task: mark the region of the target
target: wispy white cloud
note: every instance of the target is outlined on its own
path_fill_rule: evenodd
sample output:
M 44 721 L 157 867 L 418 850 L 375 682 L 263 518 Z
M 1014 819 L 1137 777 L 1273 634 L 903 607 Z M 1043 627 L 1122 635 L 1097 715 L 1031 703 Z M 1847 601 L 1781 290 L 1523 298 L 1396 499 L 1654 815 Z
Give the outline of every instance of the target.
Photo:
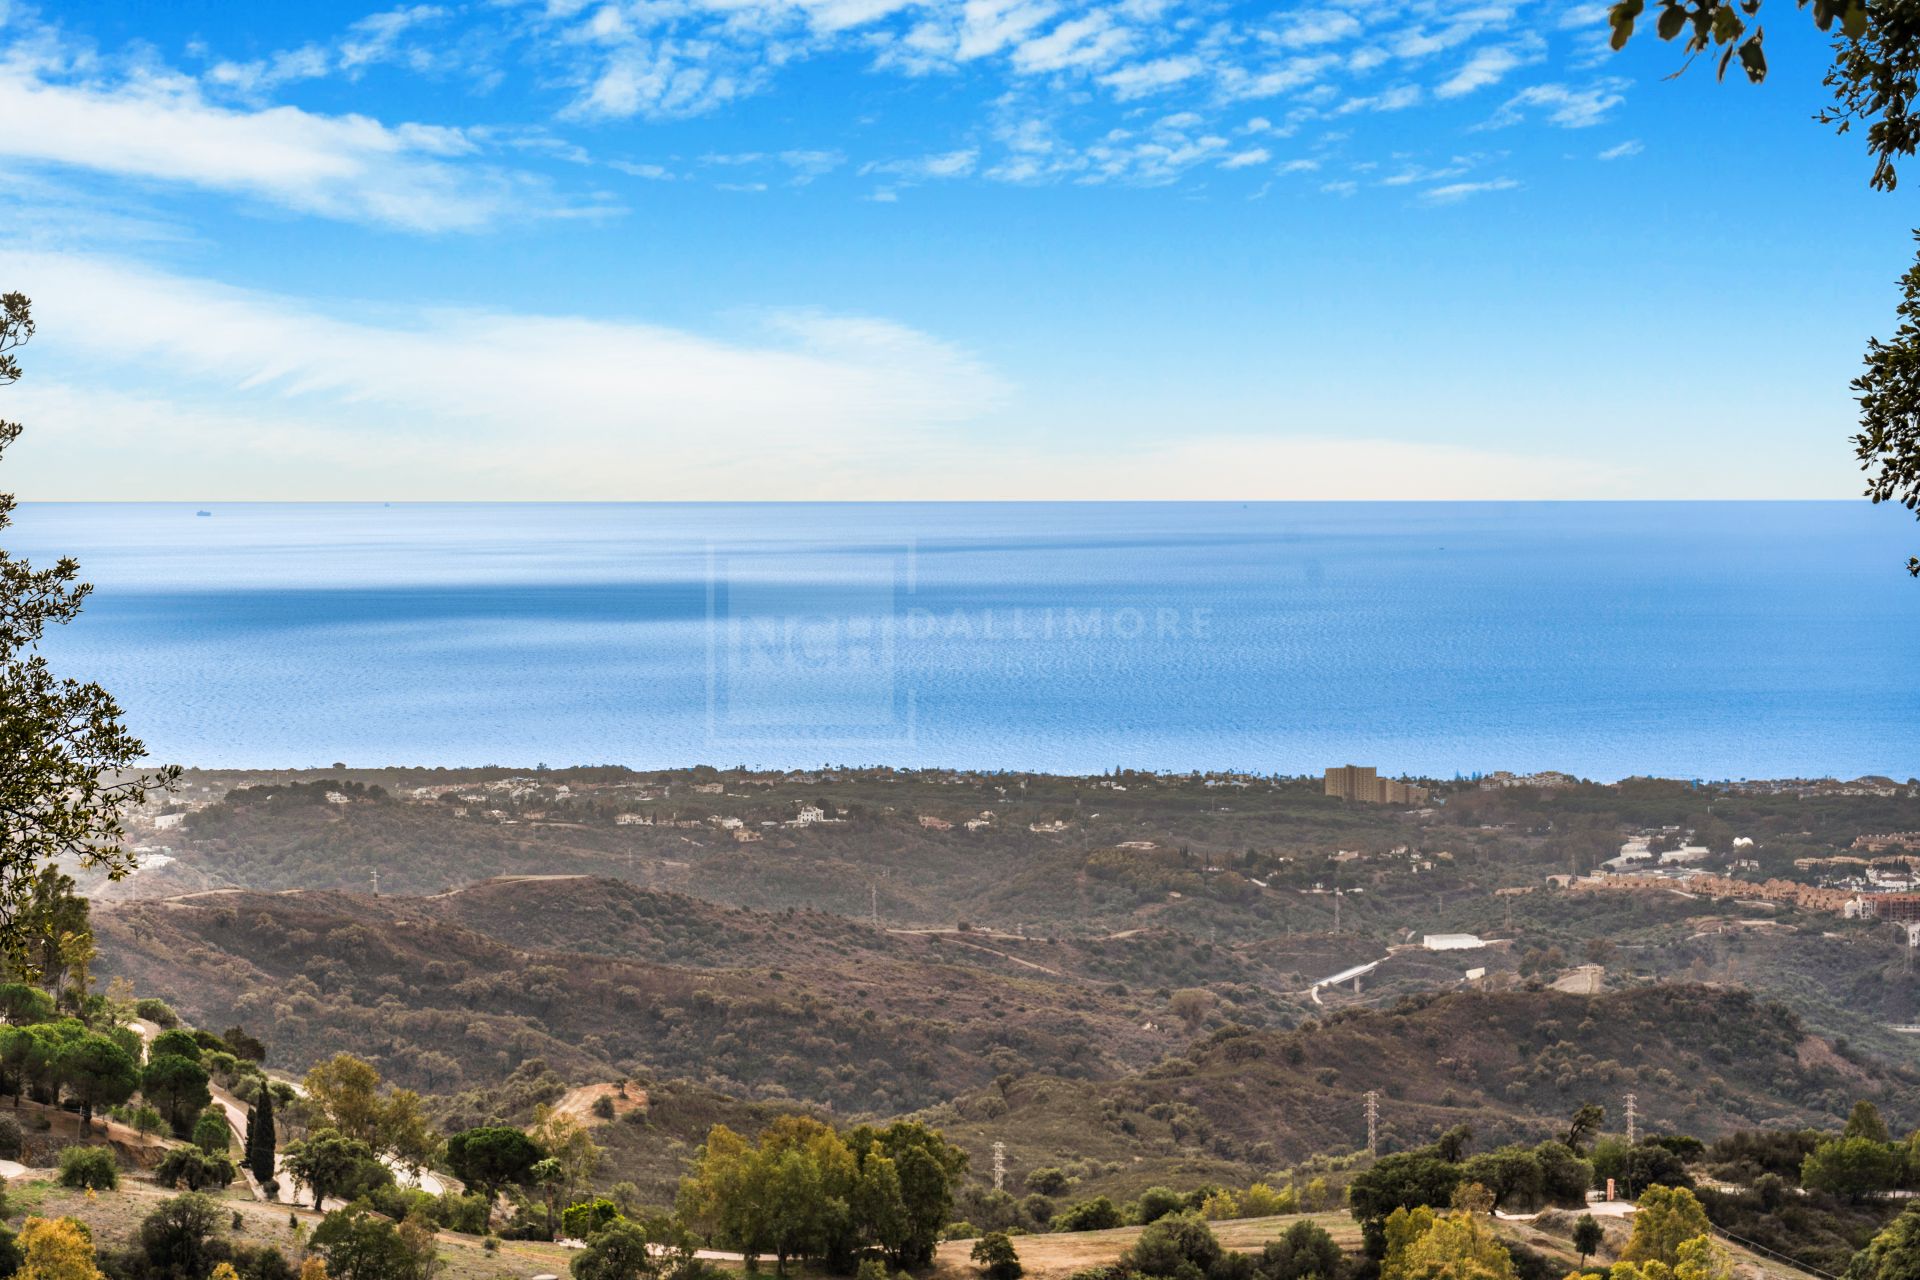
M 1457 203 L 1480 194 L 1517 189 L 1521 184 L 1516 180 L 1508 177 L 1487 180 L 1454 182 L 1430 188 L 1421 193 L 1421 200 L 1433 204 L 1448 204 Z
M 446 21 L 453 11 L 439 5 L 413 4 L 366 16 L 350 24 L 335 40 L 309 43 L 248 61 L 221 60 L 210 67 L 205 76 L 208 85 L 228 89 L 252 98 L 290 84 L 337 74 L 356 77 L 369 67 L 386 63 L 399 63 L 418 73 L 443 69 L 443 55 L 427 46 L 408 42 L 408 35 Z
M 651 181 L 671 181 L 675 176 L 674 172 L 666 166 L 655 163 L 641 162 L 613 159 L 605 162 L 608 167 L 632 177 L 642 178 Z
M 1477 49 L 1458 70 L 1435 88 L 1436 96 L 1443 99 L 1460 97 L 1497 83 L 1515 69 L 1533 60 L 1520 46 L 1500 45 Z
M 769 79 L 771 68 L 725 57 L 708 41 L 640 40 L 611 51 L 567 114 L 582 119 L 608 118 L 693 116 L 711 111 L 759 91 Z
M 388 124 L 364 115 L 326 115 L 288 106 L 257 108 L 227 106 L 209 100 L 198 81 L 165 69 L 136 69 L 119 76 L 62 74 L 50 60 L 25 57 L 16 52 L 0 62 L 0 160 L 108 175 L 158 186 L 182 186 L 221 191 L 308 214 L 428 232 L 477 230 L 511 217 L 561 210 L 542 180 L 488 163 L 478 137 L 463 129 L 413 123 Z
M 912 158 L 872 162 L 862 167 L 862 174 L 882 174 L 905 180 L 925 180 L 962 178 L 976 172 L 981 155 L 976 147 L 949 152 Z
M 797 310 L 764 314 L 751 337 L 723 339 L 641 323 L 447 308 L 322 312 L 293 300 L 86 256 L 0 254 L 0 273 L 35 294 L 42 323 L 36 376 L 13 389 L 10 412 L 33 424 L 20 449 L 8 453 L 10 483 L 32 498 L 382 498 L 401 492 L 414 499 L 1151 498 L 1537 498 L 1610 496 L 1638 479 L 1587 459 L 1382 437 L 1223 430 L 1170 444 L 1090 449 L 1038 434 L 982 449 L 976 424 L 1004 407 L 1010 388 L 966 352 L 890 321 Z
M 1045 73 L 1108 65 L 1134 44 L 1138 36 L 1130 29 L 1118 23 L 1106 10 L 1094 10 L 1059 23 L 1044 34 L 1034 36 L 1016 45 L 1012 52 L 1012 66 L 1016 71 L 1027 74 Z
M 62 117 L 42 137 L 12 126 L 0 140 L 0 157 L 74 166 L 155 183 L 186 182 L 309 213 L 428 230 L 480 228 L 526 212 L 595 212 L 610 196 L 568 203 L 551 195 L 554 180 L 529 177 L 546 160 L 661 181 L 693 170 L 682 157 L 597 161 L 580 142 L 611 121 L 670 121 L 738 109 L 749 98 L 777 91 L 800 64 L 837 56 L 875 76 L 940 77 L 963 115 L 929 140 L 931 154 L 968 157 L 957 169 L 913 171 L 914 160 L 876 161 L 828 147 L 786 151 L 728 187 L 805 184 L 839 170 L 889 177 L 888 192 L 916 181 L 964 176 L 1011 182 L 1168 183 L 1202 166 L 1257 169 L 1246 134 L 1293 138 L 1352 116 L 1373 155 L 1342 158 L 1376 161 L 1402 144 L 1365 116 L 1416 111 L 1442 117 L 1444 133 L 1523 123 L 1578 128 L 1603 121 L 1624 96 L 1624 80 L 1550 81 L 1514 92 L 1489 118 L 1462 102 L 1549 58 L 1566 6 L 1543 25 L 1506 0 L 1386 0 L 1289 6 L 1279 13 L 1221 11 L 1189 0 L 499 0 L 485 7 L 413 2 L 363 17 L 335 34 L 249 61 L 214 60 L 198 78 L 131 64 L 119 74 L 8 63 L 9 92 L 33 94 L 41 113 Z M 362 76 L 379 66 L 435 74 L 515 61 L 469 53 L 518 41 L 539 72 L 557 122 L 546 125 L 434 126 L 330 115 L 271 99 L 309 100 L 309 79 Z M 1175 135 L 1142 122 L 1141 102 L 1197 117 Z M 109 112 L 135 118 L 124 133 Z
M 1280 19 L 1271 34 L 1271 39 L 1281 46 L 1291 48 L 1307 47 L 1346 42 L 1359 35 L 1363 29 L 1361 22 L 1348 11 L 1328 8 L 1287 15 Z
M 1620 143 L 1599 152 L 1597 158 L 1603 161 L 1611 161 L 1630 157 L 1641 153 L 1644 149 L 1643 143 L 1637 139 L 1632 139 Z
M 747 336 L 727 339 L 644 323 L 467 309 L 321 311 L 298 301 L 87 256 L 0 253 L 0 274 L 37 298 L 40 365 L 13 405 L 43 433 L 59 436 L 63 465 L 47 474 L 17 473 L 22 489 L 43 494 L 72 468 L 70 450 L 137 435 L 140 457 L 156 462 L 154 493 L 218 490 L 266 497 L 355 492 L 359 471 L 371 470 L 383 491 L 421 494 L 688 496 L 676 486 L 702 477 L 707 497 L 742 491 L 724 479 L 736 464 L 748 493 L 821 473 L 875 448 L 912 449 L 922 432 L 975 417 L 999 402 L 1006 388 L 998 377 L 962 350 L 889 320 L 806 311 L 763 312 Z M 123 496 L 138 496 L 144 465 L 114 471 Z M 204 481 L 185 485 L 169 464 Z
M 1518 123 L 1534 111 L 1542 112 L 1550 123 L 1564 128 L 1587 128 L 1603 123 L 1611 112 L 1624 101 L 1623 91 L 1627 82 L 1616 78 L 1605 78 L 1583 88 L 1575 88 L 1559 83 L 1539 84 L 1522 90 L 1507 101 L 1489 123 L 1494 127 L 1503 127 Z
M 1204 73 L 1199 59 L 1189 56 L 1172 56 L 1130 65 L 1100 76 L 1099 82 L 1112 90 L 1118 100 L 1125 101 L 1157 92 L 1192 79 Z

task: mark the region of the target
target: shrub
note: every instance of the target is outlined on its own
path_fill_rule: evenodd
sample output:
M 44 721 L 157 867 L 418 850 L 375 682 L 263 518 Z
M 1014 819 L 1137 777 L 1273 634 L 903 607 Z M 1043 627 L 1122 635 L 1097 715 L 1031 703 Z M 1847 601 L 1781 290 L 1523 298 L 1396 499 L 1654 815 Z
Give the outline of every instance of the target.
M 142 1104 L 128 1109 L 125 1122 L 144 1136 L 151 1136 L 160 1132 L 166 1125 L 166 1119 L 152 1106 Z
M 10 1116 L 0 1116 L 0 1158 L 17 1160 L 21 1154 L 23 1146 L 23 1135 L 20 1125 L 16 1119 Z
M 1204 1218 L 1211 1221 L 1216 1221 L 1236 1219 L 1242 1216 L 1242 1210 L 1238 1200 L 1230 1190 L 1218 1189 L 1211 1193 L 1203 1200 L 1199 1211 Z
M 173 1009 L 163 1000 L 153 997 L 146 997 L 137 1001 L 135 1007 L 136 1015 L 140 1018 L 155 1023 L 163 1029 L 173 1029 L 179 1025 L 179 1018 Z
M 432 1213 L 433 1218 L 447 1229 L 472 1234 L 484 1234 L 488 1206 L 484 1197 L 477 1194 L 462 1195 L 448 1192 L 440 1196 Z
M 884 1261 L 874 1257 L 862 1258 L 857 1268 L 855 1280 L 891 1280 L 890 1274 Z
M 1182 1210 L 1185 1206 L 1184 1197 L 1170 1188 L 1163 1186 L 1153 1186 L 1142 1192 L 1137 1202 L 1135 1220 L 1141 1225 L 1147 1225 L 1171 1214 Z
M 647 1234 L 638 1226 L 623 1219 L 614 1221 L 588 1241 L 587 1247 L 574 1257 L 570 1267 L 575 1280 L 638 1280 L 655 1272 L 655 1264 L 649 1250 Z
M 220 1204 L 210 1196 L 188 1193 L 164 1201 L 143 1219 L 135 1237 L 135 1243 L 156 1276 L 198 1277 L 207 1275 L 217 1262 L 225 1261 L 224 1251 L 220 1249 Z
M 1025 1176 L 1024 1184 L 1028 1192 L 1048 1196 L 1059 1196 L 1069 1189 L 1070 1179 L 1064 1171 L 1057 1167 L 1041 1167 L 1030 1170 Z
M 975 1243 L 970 1254 L 971 1259 L 990 1280 L 1017 1280 L 1024 1272 L 1011 1238 L 1004 1232 L 990 1232 Z
M 190 1193 L 209 1186 L 226 1187 L 236 1178 L 236 1166 L 225 1155 L 211 1154 L 198 1147 L 189 1145 L 176 1148 L 168 1152 L 155 1170 L 156 1181 L 169 1186 L 185 1186 Z
M 596 1235 L 621 1217 L 617 1208 L 610 1200 L 599 1198 L 566 1207 L 561 1216 L 562 1233 L 568 1238 L 586 1240 Z
M 296 1274 L 291 1264 L 280 1250 L 271 1246 L 262 1245 L 255 1247 L 238 1246 L 233 1248 L 233 1266 L 241 1280 L 296 1280 Z
M 1122 1265 L 1134 1272 L 1148 1276 L 1198 1280 L 1222 1256 L 1222 1249 L 1204 1220 L 1191 1212 L 1165 1217 L 1146 1228 L 1132 1247 L 1122 1257 Z
M 1124 1224 L 1118 1209 L 1108 1197 L 1102 1195 L 1073 1205 L 1053 1220 L 1053 1230 L 1071 1232 L 1110 1229 Z
M 191 1138 L 194 1145 L 210 1155 L 225 1155 L 231 1147 L 232 1133 L 225 1111 L 216 1105 L 205 1109 L 197 1119 L 193 1128 Z
M 1291 1185 L 1277 1191 L 1266 1183 L 1253 1183 L 1240 1199 L 1242 1213 L 1248 1217 L 1264 1217 L 1295 1213 L 1298 1209 L 1298 1196 Z
M 409 1216 L 417 1213 L 438 1221 L 439 1198 L 417 1188 L 401 1188 L 395 1184 L 389 1183 L 364 1191 L 362 1198 L 378 1212 L 397 1221 L 403 1221 Z
M 1303 1280 L 1310 1276 L 1331 1277 L 1340 1274 L 1341 1250 L 1329 1233 L 1315 1223 L 1302 1221 L 1292 1225 L 1280 1239 L 1266 1244 L 1256 1263 L 1256 1270 L 1262 1280 Z
M 110 1190 L 117 1187 L 118 1177 L 116 1160 L 111 1147 L 71 1146 L 60 1151 L 58 1163 L 60 1185 L 73 1189 Z

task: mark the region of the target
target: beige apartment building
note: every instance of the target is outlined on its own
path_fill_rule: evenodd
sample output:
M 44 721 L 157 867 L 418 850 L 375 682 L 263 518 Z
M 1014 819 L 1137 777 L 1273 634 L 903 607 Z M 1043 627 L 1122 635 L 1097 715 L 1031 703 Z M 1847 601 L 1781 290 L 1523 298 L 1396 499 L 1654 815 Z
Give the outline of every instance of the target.
M 1426 788 L 1392 779 L 1380 779 L 1374 766 L 1343 765 L 1325 770 L 1325 795 L 1362 803 L 1408 804 L 1424 803 L 1429 794 Z

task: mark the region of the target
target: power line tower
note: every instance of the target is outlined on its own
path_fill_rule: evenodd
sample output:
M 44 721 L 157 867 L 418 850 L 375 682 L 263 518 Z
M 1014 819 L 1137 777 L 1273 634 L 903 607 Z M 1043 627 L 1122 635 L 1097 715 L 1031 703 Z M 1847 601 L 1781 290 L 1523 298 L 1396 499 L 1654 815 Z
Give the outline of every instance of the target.
M 1369 1090 L 1365 1096 L 1365 1114 L 1367 1126 L 1367 1151 L 1370 1157 L 1377 1156 L 1377 1133 L 1379 1109 L 1379 1095 L 1377 1090 Z
M 1628 1093 L 1625 1097 L 1625 1111 L 1628 1146 L 1637 1145 L 1637 1123 L 1636 1094 Z
M 371 886 L 372 896 L 379 897 L 379 877 L 378 868 L 374 867 L 371 871 Z
M 993 1167 L 992 1171 L 993 1187 L 996 1192 L 1003 1191 L 1006 1171 L 1005 1152 L 1005 1142 L 996 1140 L 992 1146 L 993 1158 Z
M 877 885 L 870 885 L 870 922 L 874 928 L 878 928 L 877 903 Z
M 1334 891 L 1335 903 L 1334 924 L 1333 931 L 1335 935 L 1339 935 L 1341 924 L 1341 916 L 1342 892 L 1337 886 Z

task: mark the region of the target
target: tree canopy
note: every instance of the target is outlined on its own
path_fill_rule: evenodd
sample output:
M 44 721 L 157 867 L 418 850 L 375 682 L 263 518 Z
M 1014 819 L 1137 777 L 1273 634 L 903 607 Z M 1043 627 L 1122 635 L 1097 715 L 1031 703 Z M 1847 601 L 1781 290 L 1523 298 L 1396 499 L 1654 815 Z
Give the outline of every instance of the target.
M 172 787 L 179 773 L 171 767 L 142 772 L 138 768 L 147 748 L 125 728 L 120 707 L 100 685 L 55 675 L 38 647 L 48 627 L 68 624 L 79 614 L 90 587 L 78 581 L 79 564 L 69 557 L 39 568 L 0 549 L 0 950 L 12 951 L 19 935 L 18 916 L 37 872 L 61 858 L 73 859 L 119 880 L 134 868 L 134 856 L 123 846 L 123 815 L 155 790 Z M 18 381 L 23 371 L 16 353 L 36 333 L 30 298 L 14 291 L 0 296 L 0 387 Z M 20 424 L 0 420 L 0 454 L 22 434 Z M 11 495 L 0 495 L 0 531 L 10 526 L 15 501 Z
M 575 1280 L 638 1280 L 655 1274 L 658 1269 L 645 1230 L 637 1224 L 621 1219 L 610 1223 L 588 1240 L 587 1246 L 576 1255 L 569 1266 Z
M 56 1060 L 55 1071 L 61 1083 L 80 1104 L 82 1131 L 90 1131 L 95 1108 L 117 1106 L 130 1098 L 141 1083 L 141 1073 L 132 1056 L 113 1040 L 97 1033 L 87 1033 L 64 1045 Z
M 1462 1209 L 1439 1216 L 1427 1207 L 1395 1209 L 1383 1225 L 1387 1246 L 1380 1270 L 1381 1280 L 1512 1280 L 1515 1274 L 1511 1255 L 1489 1226 L 1473 1213 Z
M 867 1248 L 878 1249 L 895 1268 L 922 1266 L 930 1261 L 942 1227 L 948 1222 L 966 1156 L 935 1131 L 915 1122 L 896 1122 L 881 1130 L 862 1125 L 842 1137 L 826 1124 L 806 1117 L 784 1115 L 772 1123 L 754 1144 L 722 1124 L 711 1130 L 692 1174 L 683 1183 L 679 1199 L 684 1217 L 699 1230 L 751 1256 L 772 1254 L 781 1269 L 793 1258 L 817 1259 L 842 1270 Z
M 1854 1257 L 1847 1273 L 1847 1280 L 1904 1280 L 1920 1274 L 1920 1209 L 1909 1208 L 1874 1237 L 1871 1242 Z
M 483 1126 L 452 1135 L 446 1142 L 447 1163 L 456 1176 L 487 1197 L 489 1221 L 493 1200 L 505 1186 L 525 1182 L 533 1166 L 544 1157 L 538 1146 L 519 1129 L 506 1126 Z
M 1670 1267 L 1679 1261 L 1681 1245 L 1692 1238 L 1710 1235 L 1711 1227 L 1705 1210 L 1691 1190 L 1656 1185 L 1648 1189 L 1638 1200 L 1631 1237 L 1620 1255 L 1623 1262 L 1638 1263 L 1658 1261 Z
M 21 1280 L 104 1280 L 95 1260 L 95 1252 L 89 1233 L 83 1224 L 69 1217 L 53 1219 L 29 1217 L 20 1230 L 17 1242 L 23 1256 L 22 1264 L 15 1274 Z
M 314 1131 L 306 1140 L 288 1144 L 284 1151 L 284 1167 L 297 1183 L 311 1190 L 315 1209 L 321 1209 L 328 1197 L 350 1199 L 377 1186 L 391 1182 L 391 1173 L 376 1160 L 373 1150 L 367 1143 L 346 1137 L 330 1128 Z
M 192 1124 L 212 1100 L 208 1072 L 198 1061 L 173 1054 L 161 1054 L 150 1058 L 142 1076 L 141 1093 L 166 1116 L 175 1135 L 184 1138 L 190 1134 Z

